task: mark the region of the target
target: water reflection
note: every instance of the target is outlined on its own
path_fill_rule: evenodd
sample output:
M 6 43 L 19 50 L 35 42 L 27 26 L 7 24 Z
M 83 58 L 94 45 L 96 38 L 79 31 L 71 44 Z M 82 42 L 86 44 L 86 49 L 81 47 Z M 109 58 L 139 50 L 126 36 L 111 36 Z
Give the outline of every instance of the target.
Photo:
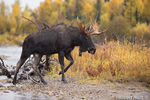
M 8 58 L 4 59 L 3 58 L 5 65 L 10 65 L 8 66 L 12 65 L 15 66 L 21 55 L 22 47 L 14 46 L 10 46 L 6 47 L 0 47 L 0 55 L 6 56 Z

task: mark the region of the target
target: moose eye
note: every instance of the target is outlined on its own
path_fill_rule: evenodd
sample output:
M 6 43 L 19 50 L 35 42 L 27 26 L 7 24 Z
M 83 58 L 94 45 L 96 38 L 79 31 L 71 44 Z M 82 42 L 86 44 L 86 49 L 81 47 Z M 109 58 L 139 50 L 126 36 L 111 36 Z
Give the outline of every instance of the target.
M 87 36 L 84 38 L 87 40 L 90 38 Z

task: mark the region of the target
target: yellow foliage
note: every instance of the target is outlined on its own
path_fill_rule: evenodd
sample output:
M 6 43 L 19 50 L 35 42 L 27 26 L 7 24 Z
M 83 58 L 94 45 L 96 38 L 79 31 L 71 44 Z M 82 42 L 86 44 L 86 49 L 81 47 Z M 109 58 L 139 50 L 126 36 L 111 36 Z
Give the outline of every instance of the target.
M 29 12 L 25 10 L 24 13 L 24 17 L 29 18 L 30 18 Z
M 132 33 L 135 33 L 139 38 L 140 39 L 150 39 L 150 24 L 149 26 L 145 23 L 137 23 L 135 27 L 134 27 L 132 31 L 134 32 Z
M 75 9 L 76 5 L 75 6 L 76 2 L 75 0 L 69 0 L 69 3 L 67 4 L 68 6 L 68 11 L 69 9 L 71 13 L 69 14 L 72 16 L 76 15 L 75 14 L 75 11 L 76 7 Z
M 150 3 L 150 0 L 144 0 L 144 6 L 143 17 L 150 21 L 150 16 L 149 18 L 150 12 L 150 5 L 149 7 Z
M 12 13 L 15 18 L 16 18 L 20 15 L 20 11 L 19 2 L 15 2 L 15 3 L 16 4 L 12 5 L 13 13 Z
M 12 34 L 16 33 L 16 27 L 12 27 L 10 31 L 11 35 Z
M 142 81 L 146 82 L 150 84 L 149 78 L 150 78 L 149 73 L 150 75 L 150 61 L 149 63 L 150 57 L 150 49 L 144 48 L 138 45 L 129 44 L 125 43 L 124 45 L 121 45 L 120 42 L 112 42 L 106 45 L 105 43 L 103 46 L 97 48 L 96 54 L 92 55 L 87 53 L 83 53 L 81 58 L 80 56 L 79 58 L 78 53 L 79 53 L 78 48 L 75 48 L 75 50 L 73 50 L 72 54 L 75 62 L 74 63 L 71 67 L 66 74 L 70 76 L 71 75 L 85 78 L 86 76 L 87 78 L 92 75 L 93 77 L 96 76 L 98 76 L 94 78 L 98 79 L 100 78 L 109 79 L 113 80 L 113 78 L 137 79 L 141 81 Z M 66 60 L 65 59 L 66 64 L 64 65 L 68 65 L 70 63 Z M 143 48 L 142 50 L 140 49 Z
M 75 6 L 76 3 L 75 0 L 70 0 L 68 5 L 69 7 L 74 6 Z
M 10 31 L 12 35 L 13 34 L 16 33 L 16 29 L 17 25 L 16 18 L 14 17 L 12 17 L 11 22 L 11 26 L 12 26 Z
M 115 15 L 121 15 L 123 3 L 124 3 L 124 0 L 112 0 L 109 5 L 109 8 L 111 12 L 109 13 L 113 13 Z
M 102 19 L 101 23 L 104 24 L 109 23 L 110 19 L 109 21 L 110 17 L 109 13 L 103 13 L 105 14 L 101 15 L 101 21 Z
M 27 5 L 24 11 L 23 16 L 30 19 L 30 16 L 28 7 Z
M 137 25 L 133 28 L 133 32 L 136 32 L 134 33 L 141 35 L 139 34 L 143 34 L 149 32 L 150 32 L 150 30 L 147 25 L 146 23 L 141 23 L 143 24 L 137 23 Z
M 95 14 L 93 13 L 94 11 L 94 7 L 92 1 L 88 0 L 86 0 L 84 3 L 83 9 L 82 13 L 83 11 L 83 15 L 89 18 L 93 15 L 91 14 Z
M 102 10 L 103 8 L 102 13 L 106 14 L 104 13 L 109 13 L 109 16 L 111 14 L 119 16 L 117 15 L 121 15 L 122 11 L 123 6 L 122 8 L 124 1 L 125 0 L 112 0 L 111 2 L 107 2 L 103 4 L 102 8 Z
M 18 36 L 17 37 L 7 32 L 6 33 L 0 36 L 0 43 L 5 44 L 13 45 L 16 44 L 17 45 L 15 41 L 14 40 L 20 41 L 23 42 L 24 38 L 28 35 L 24 34 L 25 35 L 22 34 Z M 12 30 L 13 32 L 13 29 Z
M 51 6 L 53 6 L 52 3 L 52 1 L 50 0 L 45 0 L 45 2 L 40 3 L 39 12 L 39 20 L 42 21 L 50 23 L 48 22 L 50 22 L 50 18 L 49 18 L 51 14 L 52 10 L 53 9 L 55 9 Z
M 56 3 L 61 5 L 63 2 L 63 0 L 55 0 Z
M 50 21 L 52 22 L 50 23 L 56 23 L 56 19 L 58 18 L 57 15 L 58 17 L 58 12 L 57 11 L 53 11 L 51 14 L 51 15 L 50 19 L 54 19 Z
M 45 4 L 46 3 L 49 5 L 51 5 L 52 1 L 50 0 L 45 0 Z M 41 4 L 43 4 L 42 2 Z
M 135 2 L 138 13 L 138 17 L 140 17 L 143 13 L 144 9 L 144 5 L 143 0 L 136 0 L 136 2 Z

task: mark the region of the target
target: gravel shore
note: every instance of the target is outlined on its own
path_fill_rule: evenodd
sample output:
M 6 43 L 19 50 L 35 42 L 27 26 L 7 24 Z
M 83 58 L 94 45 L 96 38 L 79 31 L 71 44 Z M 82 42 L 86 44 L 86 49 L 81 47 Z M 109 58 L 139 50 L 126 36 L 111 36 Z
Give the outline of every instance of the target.
M 127 82 L 125 83 L 111 82 L 104 80 L 99 81 L 99 83 L 97 84 L 92 84 L 92 80 L 90 83 L 80 83 L 78 79 L 75 79 L 71 77 L 66 77 L 66 78 L 68 82 L 69 83 L 65 84 L 61 81 L 61 77 L 55 77 L 57 78 L 49 79 L 51 78 L 46 78 L 46 81 L 49 83 L 46 85 L 41 84 L 43 83 L 37 84 L 33 83 L 30 81 L 25 80 L 21 82 L 18 86 L 15 86 L 11 85 L 4 89 L 1 89 L 5 87 L 0 87 L 0 91 L 4 91 L 5 92 L 8 90 L 12 91 L 19 92 L 23 95 L 26 95 L 24 94 L 30 92 L 35 95 L 31 98 L 34 100 L 34 99 L 37 100 L 83 100 L 81 99 L 90 100 L 150 100 L 150 91 L 145 85 L 145 83 L 139 82 Z

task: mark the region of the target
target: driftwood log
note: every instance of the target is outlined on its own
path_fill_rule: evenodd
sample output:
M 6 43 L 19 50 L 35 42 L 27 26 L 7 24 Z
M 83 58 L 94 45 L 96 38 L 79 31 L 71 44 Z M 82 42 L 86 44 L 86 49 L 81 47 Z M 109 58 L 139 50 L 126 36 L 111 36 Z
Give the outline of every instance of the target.
M 34 60 L 32 56 L 26 61 L 26 62 L 20 70 L 18 74 L 18 79 L 21 80 L 30 80 L 34 82 L 35 83 L 39 83 L 40 81 L 36 79 L 33 78 L 36 76 L 36 75 L 32 67 L 33 63 L 33 59 Z M 6 76 L 8 76 L 6 77 L 11 78 L 12 74 L 13 76 L 15 72 L 15 66 L 11 66 L 5 65 L 3 60 L 4 59 L 0 58 L 0 77 L 1 75 Z M 46 66 L 46 60 L 44 59 L 43 61 L 42 59 L 38 67 L 38 70 L 43 76 L 49 72 L 50 70 L 45 69 L 48 68 L 44 66 Z M 59 63 L 55 60 L 51 58 L 49 58 L 48 63 L 49 64 L 57 64 Z
M 2 58 L 0 56 L 0 68 L 1 70 L 0 75 L 5 75 L 9 78 L 11 78 L 11 75 L 8 71 L 5 65 L 4 66 L 4 62 Z

